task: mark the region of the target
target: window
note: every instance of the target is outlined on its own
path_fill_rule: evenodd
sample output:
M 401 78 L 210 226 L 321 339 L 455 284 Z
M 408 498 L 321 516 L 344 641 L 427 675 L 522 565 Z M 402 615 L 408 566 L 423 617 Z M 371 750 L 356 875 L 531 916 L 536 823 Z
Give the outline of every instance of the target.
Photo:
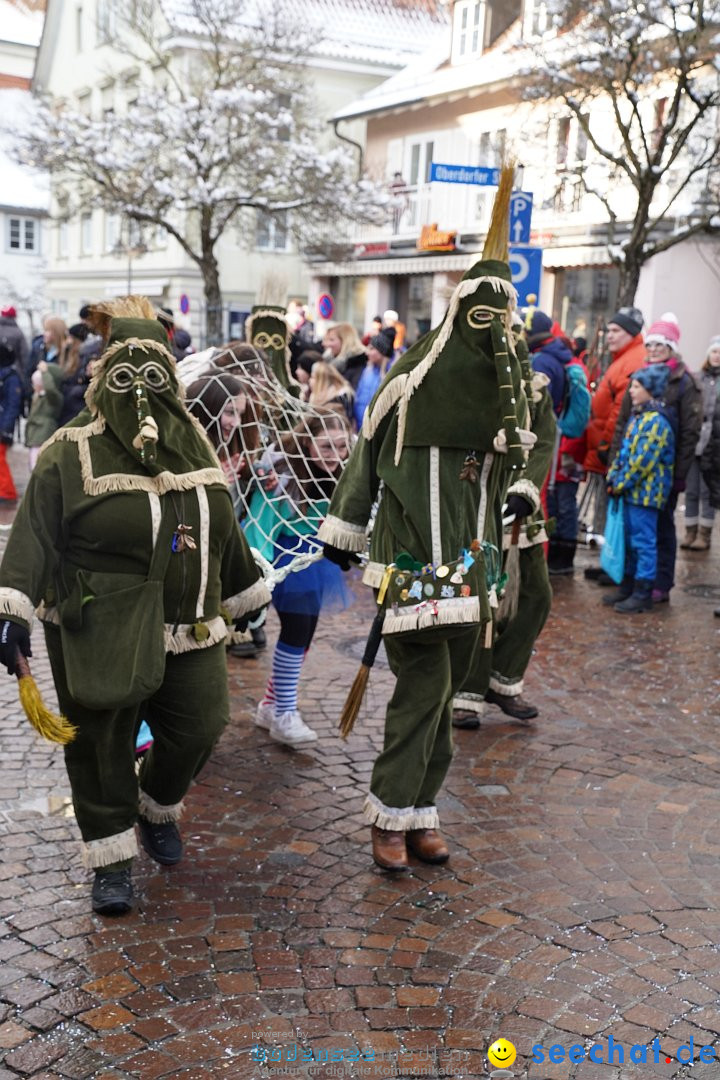
M 117 21 L 116 0 L 98 0 L 97 15 L 97 34 L 99 43 L 111 43 L 116 39 L 118 30 Z
M 105 251 L 109 253 L 114 252 L 118 244 L 120 237 L 120 220 L 118 215 L 105 212 Z
M 80 249 L 82 255 L 92 254 L 92 213 L 82 213 L 80 220 Z
M 62 258 L 68 256 L 69 252 L 69 229 L 67 221 L 60 221 L 58 228 L 58 257 Z
M 581 123 L 578 121 L 575 157 L 578 163 L 586 161 L 588 149 L 588 137 Z M 588 119 L 587 114 L 583 114 L 582 118 L 586 123 Z
M 484 30 L 485 0 L 461 0 L 455 5 L 454 18 L 453 49 L 453 57 L 456 61 L 468 59 L 481 53 L 483 44 Z
M 256 235 L 256 246 L 259 250 L 288 251 L 288 234 L 287 215 L 285 211 L 274 214 L 259 211 L 257 216 Z
M 89 118 L 91 112 L 91 90 L 86 90 L 78 93 L 77 98 L 78 111 Z
M 75 10 L 75 27 L 76 51 L 79 55 L 83 50 L 83 9 L 81 5 L 78 5 Z
M 548 11 L 548 6 L 545 0 L 526 0 L 525 19 L 524 32 L 526 37 L 536 37 L 545 33 L 551 27 L 551 20 Z
M 567 162 L 570 130 L 570 117 L 563 117 L 558 120 L 557 127 L 556 158 L 556 164 L 559 166 L 565 166 Z
M 434 151 L 434 141 L 428 141 L 424 143 L 413 143 L 410 149 L 409 186 L 414 187 L 421 183 L 429 183 Z
M 498 131 L 482 133 L 479 138 L 478 165 L 488 168 L 495 168 L 500 166 L 504 157 L 507 138 L 507 129 L 499 129 Z
M 8 217 L 7 248 L 8 252 L 23 253 L 36 253 L 39 249 L 39 241 L 38 222 L 32 218 L 13 217 Z
M 486 14 L 484 38 L 483 44 L 485 49 L 491 48 L 497 40 L 514 21 L 521 16 L 522 6 L 521 0 L 486 0 Z

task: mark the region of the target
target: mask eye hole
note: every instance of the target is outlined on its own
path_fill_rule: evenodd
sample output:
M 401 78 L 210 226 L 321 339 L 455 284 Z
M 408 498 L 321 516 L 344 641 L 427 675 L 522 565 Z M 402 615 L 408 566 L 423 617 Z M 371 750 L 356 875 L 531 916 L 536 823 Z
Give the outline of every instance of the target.
M 110 390 L 117 393 L 124 393 L 129 391 L 136 376 L 136 370 L 129 365 L 121 363 L 112 368 L 107 377 L 107 385 Z
M 283 350 L 285 347 L 285 339 L 279 334 L 274 334 L 270 339 L 270 344 L 273 349 L 278 350 Z
M 150 362 L 142 366 L 141 372 L 148 387 L 153 390 L 158 391 L 164 390 L 167 386 L 169 381 L 167 372 L 162 366 L 154 362 Z
M 263 331 L 259 331 L 253 339 L 253 344 L 259 348 L 267 348 L 271 343 L 271 339 L 270 335 Z
M 470 309 L 467 315 L 467 321 L 470 327 L 477 329 L 486 329 L 490 324 L 494 314 L 486 307 L 479 305 Z

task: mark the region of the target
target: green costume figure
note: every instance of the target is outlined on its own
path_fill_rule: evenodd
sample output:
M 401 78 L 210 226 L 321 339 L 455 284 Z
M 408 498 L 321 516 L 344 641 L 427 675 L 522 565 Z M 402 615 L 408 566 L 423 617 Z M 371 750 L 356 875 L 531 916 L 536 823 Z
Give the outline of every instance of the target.
M 364 551 L 371 510 L 382 485 L 364 581 L 378 590 L 387 655 L 397 683 L 386 713 L 384 748 L 375 762 L 364 814 L 372 828 L 373 858 L 384 870 L 408 869 L 407 849 L 427 862 L 444 862 L 450 854 L 439 832 L 435 801 L 452 758 L 451 701 L 492 636 L 491 604 L 496 603 L 492 551 L 483 541 L 499 533 L 502 498 L 509 473 L 522 490 L 526 452 L 534 442 L 521 373 L 510 332 L 516 296 L 507 261 L 507 203 L 498 197 L 484 260 L 468 270 L 454 291 L 443 323 L 417 343 L 391 368 L 367 411 L 359 438 L 331 501 L 329 514 L 319 531 L 327 556 L 347 568 L 352 554 Z
M 238 623 L 270 600 L 236 520 L 224 475 L 203 431 L 185 409 L 166 335 L 147 300 L 132 297 L 109 305 L 108 345 L 98 362 L 86 398 L 88 408 L 44 444 L 13 526 L 0 570 L 0 658 L 13 674 L 17 650 L 29 656 L 29 634 L 36 609 L 43 625 L 60 708 L 79 731 L 64 753 L 87 864 L 96 870 L 92 907 L 101 913 L 122 913 L 132 906 L 130 862 L 137 851 L 135 823 L 147 852 L 160 863 L 177 863 L 183 850 L 177 826 L 183 798 L 229 718 L 225 647 L 227 620 Z M 148 577 L 158 576 L 158 631 L 145 655 L 138 656 L 136 647 L 153 612 L 141 609 Z M 155 740 L 136 777 L 133 743 L 142 716 L 149 721 Z M 126 688 L 144 670 L 159 672 L 145 700 L 130 700 Z M 102 627 L 87 647 L 81 630 L 100 617 Z
M 536 508 L 522 523 L 518 542 L 520 583 L 517 610 L 511 619 L 503 619 L 501 608 L 496 636 L 491 650 L 480 653 L 476 664 L 454 701 L 456 712 L 453 722 L 456 727 L 471 728 L 479 726 L 476 714 L 482 712 L 485 700 L 498 705 L 506 713 L 518 719 L 530 719 L 537 715 L 537 708 L 522 698 L 524 675 L 532 654 L 535 642 L 545 624 L 551 608 L 552 594 L 543 545 L 548 541 L 543 508 L 539 505 L 539 496 L 551 467 L 555 444 L 556 421 L 551 398 L 546 388 L 549 379 L 541 373 L 533 373 L 528 361 L 526 343 L 521 337 L 516 343 L 516 351 L 523 367 L 524 383 L 530 405 L 532 430 L 537 437 L 524 473 L 524 483 L 532 483 L 538 496 L 531 499 Z M 503 539 L 504 551 L 509 551 L 512 527 L 505 527 Z
M 275 376 L 286 390 L 297 386 L 290 369 L 290 329 L 287 323 L 285 308 L 273 305 L 259 305 L 253 307 L 245 325 L 246 341 L 257 349 L 263 350 L 268 358 Z

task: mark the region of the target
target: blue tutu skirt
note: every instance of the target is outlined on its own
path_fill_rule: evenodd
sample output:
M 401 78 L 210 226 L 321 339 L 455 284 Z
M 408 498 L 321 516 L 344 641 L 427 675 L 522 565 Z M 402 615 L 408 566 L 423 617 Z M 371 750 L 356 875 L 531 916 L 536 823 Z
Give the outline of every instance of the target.
M 350 606 L 353 598 L 343 579 L 343 570 L 323 557 L 302 570 L 289 573 L 273 590 L 272 601 L 278 611 L 296 614 L 319 615 L 322 610 L 342 610 Z M 318 543 L 281 533 L 276 539 L 273 565 L 277 568 L 288 565 L 298 554 L 317 551 Z

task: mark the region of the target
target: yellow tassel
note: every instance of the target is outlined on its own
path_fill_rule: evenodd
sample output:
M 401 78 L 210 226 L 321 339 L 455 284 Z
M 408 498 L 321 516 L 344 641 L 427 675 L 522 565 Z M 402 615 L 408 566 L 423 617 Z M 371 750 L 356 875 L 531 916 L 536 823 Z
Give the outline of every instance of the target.
M 339 732 L 342 738 L 346 739 L 354 727 L 367 687 L 369 677 L 370 667 L 362 664 L 354 680 L 341 715 L 339 726 Z
M 64 745 L 72 741 L 77 733 L 76 727 L 69 723 L 65 717 L 54 714 L 44 704 L 34 678 L 30 675 L 23 675 L 18 679 L 20 703 L 30 723 L 41 736 L 50 741 Z

